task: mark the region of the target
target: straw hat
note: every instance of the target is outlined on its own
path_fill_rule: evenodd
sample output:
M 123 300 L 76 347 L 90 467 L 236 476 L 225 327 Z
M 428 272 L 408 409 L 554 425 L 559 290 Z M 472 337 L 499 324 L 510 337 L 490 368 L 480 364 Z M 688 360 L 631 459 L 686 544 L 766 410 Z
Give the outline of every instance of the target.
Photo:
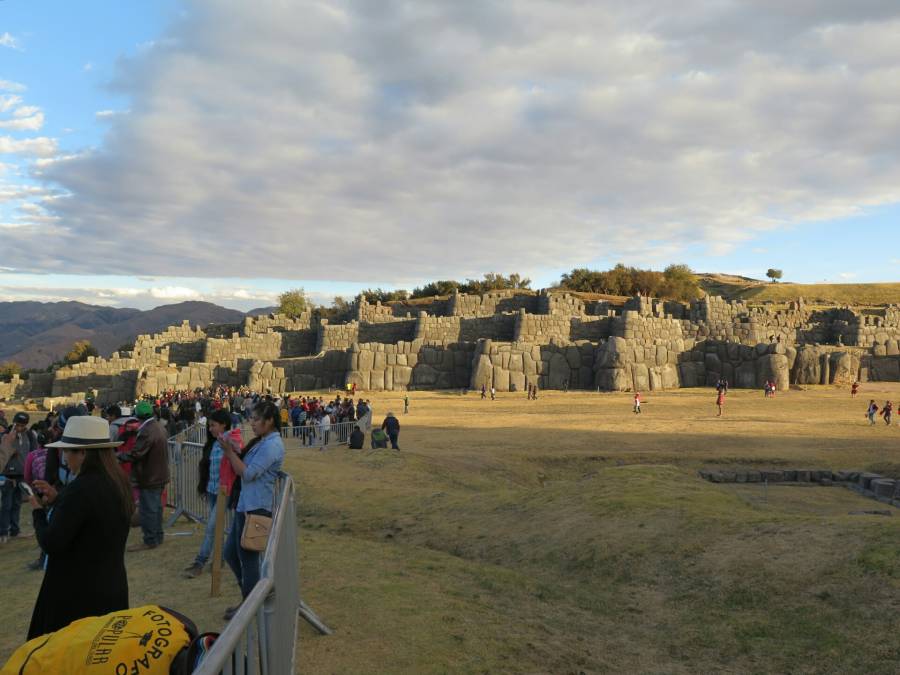
M 76 416 L 70 418 L 66 423 L 62 437 L 59 441 L 48 444 L 48 447 L 93 449 L 114 448 L 122 444 L 122 441 L 110 441 L 108 422 L 99 417 L 87 416 Z

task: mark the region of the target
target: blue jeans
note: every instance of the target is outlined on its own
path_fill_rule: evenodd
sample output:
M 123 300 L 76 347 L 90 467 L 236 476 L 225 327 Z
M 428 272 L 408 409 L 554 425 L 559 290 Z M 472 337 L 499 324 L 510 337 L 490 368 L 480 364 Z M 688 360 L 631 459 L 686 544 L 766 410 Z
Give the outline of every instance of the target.
M 387 432 L 389 438 L 391 443 L 392 449 L 396 449 L 399 450 L 398 443 L 399 431 L 395 432 Z
M 0 536 L 18 536 L 20 529 L 21 492 L 18 486 L 18 481 L 6 477 L 5 483 L 0 490 Z
M 199 551 L 195 559 L 194 564 L 202 567 L 209 559 L 213 549 L 216 523 L 216 516 L 217 494 L 207 492 L 205 496 L 209 505 L 209 516 L 205 527 L 204 538 Z
M 144 489 L 139 490 L 139 513 L 140 525 L 142 530 L 144 543 L 148 545 L 159 545 L 163 543 L 163 509 L 161 501 L 162 488 Z
M 240 545 L 241 537 L 245 522 L 245 512 L 235 512 L 232 526 L 225 545 L 224 554 L 225 560 L 234 573 L 241 590 L 242 598 L 246 598 L 260 579 L 260 552 L 244 550 Z

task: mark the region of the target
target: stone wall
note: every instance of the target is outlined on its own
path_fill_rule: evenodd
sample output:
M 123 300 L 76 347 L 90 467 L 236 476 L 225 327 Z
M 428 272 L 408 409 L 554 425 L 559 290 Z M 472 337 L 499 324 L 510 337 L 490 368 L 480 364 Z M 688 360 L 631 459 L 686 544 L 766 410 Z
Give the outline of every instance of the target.
M 454 316 L 473 317 L 486 317 L 501 312 L 513 312 L 523 309 L 530 313 L 538 313 L 539 296 L 529 291 L 511 290 L 489 292 L 481 295 L 456 294 L 450 297 L 449 313 Z
M 565 345 L 555 344 L 540 345 L 522 342 L 507 343 L 481 339 L 474 350 L 470 387 L 479 391 L 482 385 L 489 387 L 493 384 L 497 391 L 525 391 L 528 386 L 534 384 L 541 389 L 592 388 L 595 346 L 589 342 Z
M 401 341 L 396 344 L 366 343 L 353 345 L 349 352 L 349 369 L 345 382 L 349 384 L 355 383 L 362 389 L 380 390 L 433 389 L 463 388 L 468 386 L 474 343 L 425 343 L 421 339 L 409 342 Z
M 329 324 L 328 321 L 323 319 L 320 323 L 317 336 L 316 353 L 327 351 L 337 350 L 342 351 L 347 349 L 354 343 L 359 342 L 359 322 L 353 321 L 342 324 Z
M 359 302 L 354 321 L 313 325 L 310 313 L 291 319 L 277 314 L 246 319 L 242 324 L 192 328 L 188 321 L 155 335 L 137 337 L 133 351 L 102 358 L 0 386 L 0 397 L 74 397 L 96 391 L 100 403 L 168 389 L 207 387 L 217 382 L 272 391 L 322 389 L 354 382 L 366 389 L 451 388 L 494 384 L 501 391 L 522 389 L 532 382 L 543 389 L 563 387 L 612 390 L 659 389 L 709 385 L 724 377 L 734 387 L 759 387 L 770 378 L 782 389 L 791 384 L 841 384 L 859 380 L 900 381 L 900 307 L 858 310 L 848 307 L 811 309 L 801 301 L 782 306 L 753 306 L 710 297 L 688 304 L 643 297 L 630 298 L 621 311 L 567 292 L 510 290 L 475 296 L 460 294 L 423 304 Z

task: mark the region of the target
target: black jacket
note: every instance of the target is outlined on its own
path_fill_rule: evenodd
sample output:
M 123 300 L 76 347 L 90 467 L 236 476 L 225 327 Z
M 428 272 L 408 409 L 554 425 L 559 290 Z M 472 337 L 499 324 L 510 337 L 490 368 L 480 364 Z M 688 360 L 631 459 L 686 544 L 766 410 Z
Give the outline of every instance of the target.
M 391 415 L 386 417 L 382 423 L 381 428 L 389 434 L 395 434 L 399 433 L 400 427 L 399 421 L 396 417 Z
M 55 631 L 78 619 L 128 609 L 128 588 L 124 557 L 130 522 L 113 485 L 103 474 L 94 472 L 81 474 L 59 493 L 48 522 L 47 511 L 39 508 L 33 512 L 34 525 L 40 548 L 48 554 L 47 567 L 34 609 L 27 640 Z
M 349 449 L 362 449 L 365 439 L 365 435 L 360 429 L 356 428 L 351 433 L 349 437 Z

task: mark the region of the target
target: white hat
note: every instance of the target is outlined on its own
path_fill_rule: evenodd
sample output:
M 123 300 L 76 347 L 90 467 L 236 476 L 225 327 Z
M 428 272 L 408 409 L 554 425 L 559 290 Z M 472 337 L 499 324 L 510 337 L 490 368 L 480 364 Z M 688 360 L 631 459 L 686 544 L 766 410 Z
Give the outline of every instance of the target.
M 117 447 L 123 443 L 119 441 L 110 441 L 109 432 L 109 423 L 100 417 L 86 416 L 76 416 L 70 418 L 66 423 L 62 438 L 58 441 L 47 445 L 46 447 L 96 449 L 111 448 Z

